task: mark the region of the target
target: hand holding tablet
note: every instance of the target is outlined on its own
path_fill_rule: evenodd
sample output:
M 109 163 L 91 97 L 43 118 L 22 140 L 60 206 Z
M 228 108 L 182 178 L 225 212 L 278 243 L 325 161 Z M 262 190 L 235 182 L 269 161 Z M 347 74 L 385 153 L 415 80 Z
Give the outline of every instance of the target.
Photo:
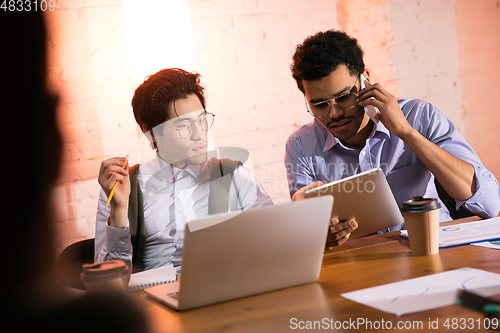
M 360 237 L 372 233 L 403 223 L 403 218 L 383 172 L 380 168 L 377 168 L 317 187 L 311 188 L 305 191 L 304 196 L 306 198 L 325 195 L 331 195 L 335 198 L 331 217 L 336 218 L 340 221 L 347 221 L 353 219 L 359 227 L 350 234 L 349 239 Z

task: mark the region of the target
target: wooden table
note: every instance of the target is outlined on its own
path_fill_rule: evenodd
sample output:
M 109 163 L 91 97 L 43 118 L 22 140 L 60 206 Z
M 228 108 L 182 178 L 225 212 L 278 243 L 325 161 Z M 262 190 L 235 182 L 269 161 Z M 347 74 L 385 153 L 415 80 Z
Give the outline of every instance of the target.
M 326 250 L 320 277 L 316 283 L 295 287 L 183 312 L 177 312 L 151 299 L 143 291 L 136 294 L 143 301 L 154 332 L 247 332 L 330 331 L 326 328 L 345 327 L 334 331 L 390 331 L 418 332 L 465 331 L 460 329 L 453 330 L 451 324 L 466 320 L 466 331 L 478 331 L 478 321 L 482 326 L 484 319 L 483 314 L 458 305 L 452 305 L 436 309 L 398 317 L 343 298 L 340 294 L 356 290 L 465 267 L 472 267 L 500 274 L 500 251 L 471 245 L 442 249 L 439 254 L 432 256 L 412 256 L 408 242 L 399 237 L 399 231 L 352 240 L 341 246 Z M 314 321 L 319 321 L 315 329 L 298 329 L 314 325 Z M 429 325 L 437 325 L 437 329 L 429 329 Z M 444 325 L 447 320 L 450 325 L 448 330 Z M 368 322 L 373 322 L 371 330 Z M 399 331 L 398 324 L 402 327 Z

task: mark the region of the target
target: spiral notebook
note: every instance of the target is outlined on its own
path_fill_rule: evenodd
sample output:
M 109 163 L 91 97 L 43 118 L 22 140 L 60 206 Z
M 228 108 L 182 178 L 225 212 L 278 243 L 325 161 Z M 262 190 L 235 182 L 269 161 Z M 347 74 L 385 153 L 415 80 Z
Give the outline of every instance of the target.
M 176 281 L 176 270 L 171 263 L 170 265 L 131 274 L 129 284 L 129 290 L 133 291 L 136 290 L 142 290 L 146 288 L 163 284 L 174 282 Z

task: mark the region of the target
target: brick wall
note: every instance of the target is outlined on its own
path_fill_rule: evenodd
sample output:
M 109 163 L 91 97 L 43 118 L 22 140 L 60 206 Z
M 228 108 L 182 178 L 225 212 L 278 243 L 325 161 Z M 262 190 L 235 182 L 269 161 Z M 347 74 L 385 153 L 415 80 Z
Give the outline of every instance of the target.
M 419 98 L 429 101 L 450 118 L 462 134 L 466 136 L 465 128 L 461 110 L 460 72 L 458 62 L 458 50 L 454 1 L 443 1 L 425 0 L 419 1 L 389 0 L 386 6 L 386 18 L 389 24 L 394 38 L 392 42 L 393 46 L 389 55 L 390 62 L 395 67 L 394 78 L 400 85 L 402 98 Z
M 57 1 L 56 11 L 46 13 L 48 40 L 48 85 L 60 95 L 58 111 L 58 123 L 64 143 L 60 178 L 53 192 L 55 207 L 56 229 L 60 238 L 59 250 L 76 240 L 93 237 L 95 229 L 95 217 L 99 187 L 96 179 L 101 161 L 111 155 L 123 155 L 136 148 L 136 129 L 130 106 L 132 88 L 131 79 L 126 50 L 122 6 L 120 0 L 68 1 Z
M 481 159 L 485 166 L 500 180 L 500 146 L 498 138 L 500 137 L 500 114 L 498 110 L 498 102 L 500 98 L 500 90 L 499 86 L 500 68 L 499 58 L 500 48 L 500 2 L 493 0 L 484 0 L 477 2 L 462 0 L 455 0 L 455 14 L 456 12 L 459 63 L 462 92 L 461 97 L 461 112 L 463 116 L 466 130 L 466 138 Z
M 467 27 L 481 20 L 480 12 L 466 21 L 467 1 L 460 1 L 461 7 L 454 13 L 455 1 L 449 0 L 411 2 L 396 0 L 188 0 L 196 65 L 207 88 L 208 109 L 217 115 L 212 134 L 215 144 L 220 147 L 234 146 L 250 151 L 251 163 L 247 164 L 276 203 L 287 202 L 289 198 L 283 161 L 285 141 L 291 131 L 312 120 L 305 110 L 304 100 L 290 74 L 289 67 L 295 46 L 312 33 L 333 28 L 343 29 L 357 38 L 365 51 L 365 59 L 373 81 L 379 82 L 396 96 L 424 98 L 432 102 L 453 120 L 460 130 L 475 142 L 473 130 L 464 125 L 462 112 L 473 119 L 477 111 L 462 101 L 471 101 L 478 91 L 473 90 L 466 96 L 461 90 L 462 75 L 467 72 L 467 59 L 458 66 L 462 50 L 472 59 L 474 54 L 466 47 L 473 36 L 466 34 Z M 47 14 L 49 38 L 49 85 L 62 94 L 59 106 L 59 124 L 65 143 L 61 177 L 54 192 L 59 235 L 59 248 L 79 239 L 93 237 L 97 199 L 100 188 L 96 181 L 99 165 L 104 158 L 137 152 L 137 130 L 130 106 L 134 85 L 128 61 L 122 5 L 121 0 L 59 0 L 55 11 Z M 497 122 L 492 121 L 480 140 L 492 140 L 498 132 Z M 494 51 L 499 39 L 492 33 L 488 35 L 486 53 Z M 499 12 L 493 1 L 475 2 L 489 8 L 492 16 Z M 469 83 L 468 87 L 485 77 L 484 65 Z M 488 29 L 488 20 L 474 31 L 475 36 Z M 456 24 L 464 37 L 461 49 Z M 498 158 L 491 157 L 487 162 L 494 166 Z M 493 73 L 498 73 L 498 68 L 490 64 Z M 489 117 L 490 113 L 481 113 L 480 117 Z M 486 44 L 477 38 L 478 46 Z
M 290 74 L 289 65 L 296 45 L 309 35 L 321 30 L 338 28 L 336 2 L 326 0 L 310 1 L 269 0 L 265 1 L 241 0 L 190 0 L 189 5 L 197 70 L 201 73 L 208 92 L 208 109 L 216 114 L 216 122 L 212 132 L 216 146 L 237 146 L 249 150 L 255 176 L 263 185 L 266 191 L 276 203 L 289 201 L 288 188 L 283 162 L 285 140 L 295 129 L 311 120 L 310 115 L 306 112 L 303 98 Z

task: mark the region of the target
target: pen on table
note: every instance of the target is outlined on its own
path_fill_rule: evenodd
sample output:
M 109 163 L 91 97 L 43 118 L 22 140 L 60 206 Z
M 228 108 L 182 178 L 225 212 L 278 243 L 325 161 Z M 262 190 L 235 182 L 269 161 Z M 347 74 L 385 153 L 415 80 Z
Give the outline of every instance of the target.
M 466 290 L 460 290 L 458 293 L 457 298 L 455 302 L 457 304 L 463 305 L 476 310 L 484 313 L 488 317 L 498 318 L 500 311 L 500 304 L 491 299 L 480 296 L 474 293 L 470 292 Z
M 483 308 L 482 310 L 488 318 L 500 318 L 500 306 L 497 304 L 486 304 Z
M 118 181 L 116 181 L 111 190 L 106 203 L 106 207 L 108 206 L 111 201 L 112 198 L 118 184 Z M 123 169 L 125 168 L 128 162 L 128 160 L 129 156 L 127 154 L 126 158 L 125 165 L 124 163 Z

